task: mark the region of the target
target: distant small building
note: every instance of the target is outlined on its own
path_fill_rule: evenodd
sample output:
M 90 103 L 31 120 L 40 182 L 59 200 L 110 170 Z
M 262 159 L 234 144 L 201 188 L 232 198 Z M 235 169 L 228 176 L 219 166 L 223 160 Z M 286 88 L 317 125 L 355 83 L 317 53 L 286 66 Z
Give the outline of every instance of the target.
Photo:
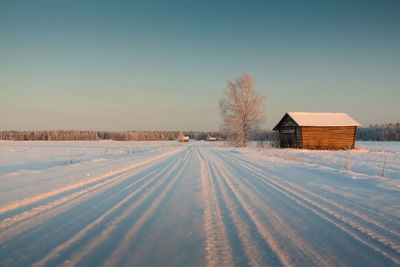
M 280 147 L 302 148 L 311 149 L 351 149 L 355 147 L 355 140 L 357 127 L 361 125 L 345 113 L 323 113 L 301 112 L 288 112 L 283 117 L 273 129 L 273 130 L 278 132 Z
M 186 136 L 182 133 L 184 132 L 179 132 L 178 137 L 178 141 L 181 142 L 189 142 L 189 136 Z
M 217 138 L 215 137 L 209 137 L 208 136 L 207 141 L 217 141 Z

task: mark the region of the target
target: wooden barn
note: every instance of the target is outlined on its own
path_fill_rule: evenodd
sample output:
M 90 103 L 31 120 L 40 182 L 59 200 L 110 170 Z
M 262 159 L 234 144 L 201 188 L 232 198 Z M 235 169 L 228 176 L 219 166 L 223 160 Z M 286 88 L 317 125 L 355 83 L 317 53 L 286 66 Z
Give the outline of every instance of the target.
M 322 113 L 300 112 L 288 112 L 283 117 L 273 129 L 273 130 L 278 132 L 279 136 L 280 147 L 302 148 L 309 149 L 351 149 L 355 147 L 355 140 L 357 127 L 361 125 L 345 113 Z

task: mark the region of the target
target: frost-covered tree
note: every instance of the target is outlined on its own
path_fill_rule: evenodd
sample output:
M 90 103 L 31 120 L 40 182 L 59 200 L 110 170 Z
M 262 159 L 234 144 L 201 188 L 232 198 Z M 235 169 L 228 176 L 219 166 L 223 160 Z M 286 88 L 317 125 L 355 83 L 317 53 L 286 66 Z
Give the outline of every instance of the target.
M 257 129 L 261 123 L 265 120 L 265 115 L 264 97 L 255 91 L 254 87 L 255 83 L 254 78 L 249 74 L 243 74 L 238 76 L 232 81 L 228 79 L 224 97 L 220 101 L 220 110 L 222 118 L 222 129 L 228 132 L 231 140 L 237 145 L 242 146 L 246 146 L 250 131 Z

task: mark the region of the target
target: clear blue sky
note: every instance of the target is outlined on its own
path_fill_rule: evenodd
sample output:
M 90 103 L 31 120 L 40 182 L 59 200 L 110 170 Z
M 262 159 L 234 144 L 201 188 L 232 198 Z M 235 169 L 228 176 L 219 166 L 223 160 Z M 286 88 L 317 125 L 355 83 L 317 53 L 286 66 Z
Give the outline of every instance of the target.
M 267 122 L 263 127 L 270 130 L 286 111 L 346 112 L 365 126 L 375 123 L 400 121 L 400 1 L 173 1 L 4 1 L 0 1 L 0 129 L 84 129 L 119 130 L 217 130 L 219 125 L 218 99 L 222 96 L 226 80 L 246 71 L 256 77 L 256 89 L 266 97 Z

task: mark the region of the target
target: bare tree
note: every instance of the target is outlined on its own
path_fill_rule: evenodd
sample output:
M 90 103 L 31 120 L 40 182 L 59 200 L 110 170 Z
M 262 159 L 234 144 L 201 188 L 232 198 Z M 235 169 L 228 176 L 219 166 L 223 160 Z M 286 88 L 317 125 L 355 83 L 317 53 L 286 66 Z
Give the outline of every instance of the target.
M 237 145 L 246 147 L 247 141 L 249 137 L 249 132 L 258 128 L 261 123 L 265 120 L 265 115 L 264 97 L 255 91 L 254 86 L 254 78 L 249 74 L 243 74 L 236 77 L 234 81 L 228 79 L 224 97 L 220 101 L 220 110 L 222 118 L 222 129 L 228 132 L 233 142 Z

